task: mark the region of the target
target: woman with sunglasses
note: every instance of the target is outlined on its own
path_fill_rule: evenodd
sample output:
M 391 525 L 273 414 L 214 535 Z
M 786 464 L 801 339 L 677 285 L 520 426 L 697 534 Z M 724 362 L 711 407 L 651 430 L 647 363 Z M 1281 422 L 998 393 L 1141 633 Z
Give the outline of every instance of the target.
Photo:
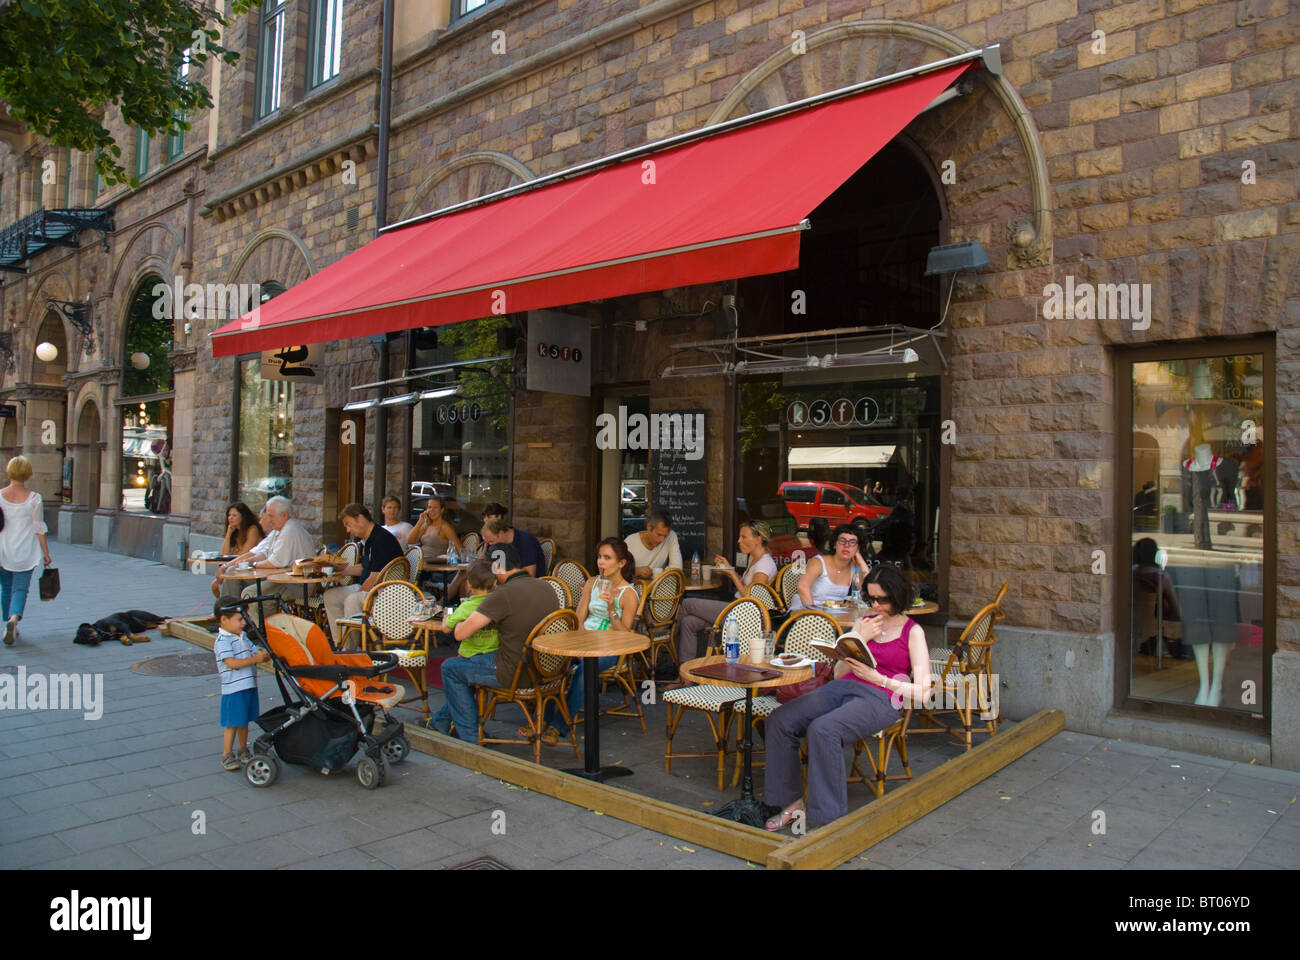
M 791 610 L 808 609 L 831 600 L 846 600 L 852 591 L 855 570 L 861 576 L 865 576 L 869 569 L 859 550 L 859 536 L 853 527 L 843 523 L 835 528 L 831 536 L 831 553 L 813 558 L 807 565 L 797 587 L 797 596 L 791 601 Z
M 838 661 L 830 682 L 774 710 L 766 725 L 767 764 L 765 798 L 769 804 L 782 807 L 781 813 L 765 822 L 768 830 L 782 830 L 805 811 L 808 825 L 824 825 L 848 813 L 844 748 L 895 724 L 903 704 L 922 704 L 931 686 L 929 650 L 923 629 L 905 614 L 912 602 L 912 586 L 897 568 L 883 565 L 870 572 L 865 588 L 874 613 L 859 620 L 854 631 L 866 644 L 877 662 L 877 669 L 855 661 Z M 799 751 L 801 739 L 806 736 L 808 747 L 807 803 L 803 798 L 803 781 Z

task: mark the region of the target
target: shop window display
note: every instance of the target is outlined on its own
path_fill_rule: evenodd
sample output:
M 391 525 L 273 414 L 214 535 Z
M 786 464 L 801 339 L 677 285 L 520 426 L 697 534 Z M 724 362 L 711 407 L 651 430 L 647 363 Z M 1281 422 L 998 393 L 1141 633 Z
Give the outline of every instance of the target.
M 1263 354 L 1247 354 L 1132 363 L 1132 425 L 1131 692 L 1134 697 L 1224 708 L 1249 713 L 1262 713 L 1265 626 L 1263 613 L 1266 521 L 1264 506 L 1266 417 Z

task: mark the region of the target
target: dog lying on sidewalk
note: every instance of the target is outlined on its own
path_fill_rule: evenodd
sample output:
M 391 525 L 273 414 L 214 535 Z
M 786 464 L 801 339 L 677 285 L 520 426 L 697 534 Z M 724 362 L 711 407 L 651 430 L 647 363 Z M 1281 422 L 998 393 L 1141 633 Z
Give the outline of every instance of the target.
M 93 623 L 81 623 L 77 629 L 73 643 L 94 646 L 106 641 L 118 640 L 125 645 L 143 642 L 149 642 L 151 638 L 143 635 L 143 631 L 154 629 L 166 621 L 166 618 L 141 610 L 132 610 L 112 614 Z

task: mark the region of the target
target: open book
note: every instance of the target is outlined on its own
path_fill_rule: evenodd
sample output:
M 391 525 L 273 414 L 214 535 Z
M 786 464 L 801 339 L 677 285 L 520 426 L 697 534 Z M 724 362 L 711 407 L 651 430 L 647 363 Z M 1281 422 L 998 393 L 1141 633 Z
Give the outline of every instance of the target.
M 810 644 L 813 649 L 835 660 L 855 660 L 873 668 L 877 667 L 876 660 L 864 641 L 856 633 L 850 632 L 840 636 L 833 644 L 825 641 L 815 640 Z

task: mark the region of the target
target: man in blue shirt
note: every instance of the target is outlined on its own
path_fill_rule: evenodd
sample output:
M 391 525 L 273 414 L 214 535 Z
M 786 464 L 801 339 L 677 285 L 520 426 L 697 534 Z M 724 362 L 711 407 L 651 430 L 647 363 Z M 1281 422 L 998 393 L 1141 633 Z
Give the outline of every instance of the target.
M 403 554 L 401 546 L 393 535 L 381 526 L 374 523 L 370 513 L 364 505 L 352 502 L 343 509 L 340 518 L 347 533 L 362 542 L 358 563 L 336 571 L 337 575 L 362 577 L 362 584 L 336 587 L 325 591 L 323 599 L 331 632 L 337 645 L 338 633 L 335 622 L 340 619 L 357 615 L 361 612 L 367 592 L 379 582 L 379 576 L 386 565 Z M 355 631 L 349 635 L 350 650 L 355 648 Z
M 548 573 L 540 543 L 534 535 L 521 529 L 513 528 L 504 517 L 498 517 L 487 522 L 484 527 L 484 540 L 489 548 L 485 553 L 486 558 L 491 559 L 491 546 L 499 544 L 509 544 L 513 547 L 519 558 L 520 567 L 533 577 L 543 577 Z

